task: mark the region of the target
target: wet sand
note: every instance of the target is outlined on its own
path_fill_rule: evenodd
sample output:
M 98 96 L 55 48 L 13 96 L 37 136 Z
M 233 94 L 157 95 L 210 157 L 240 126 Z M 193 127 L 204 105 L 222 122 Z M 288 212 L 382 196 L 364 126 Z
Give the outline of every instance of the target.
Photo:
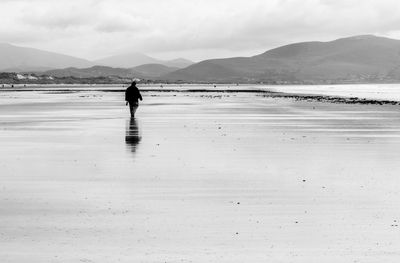
M 93 91 L 73 92 L 4 92 L 0 93 L 0 262 L 268 262 L 397 262 L 400 257 L 400 230 L 399 225 L 400 179 L 400 110 L 398 105 L 380 105 L 340 104 L 260 96 L 254 93 L 218 93 L 146 92 L 135 121 L 128 119 L 128 108 L 124 106 L 122 93 Z

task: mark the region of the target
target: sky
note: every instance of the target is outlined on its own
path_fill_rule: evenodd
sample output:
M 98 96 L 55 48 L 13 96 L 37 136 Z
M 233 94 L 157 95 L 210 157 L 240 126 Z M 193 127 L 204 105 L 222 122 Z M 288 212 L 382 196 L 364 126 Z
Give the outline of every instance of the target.
M 279 46 L 296 42 L 309 41 L 327 41 L 354 35 L 372 34 L 400 39 L 400 2 L 396 0 L 0 0 L 1 21 L 0 26 L 0 42 L 41 49 L 94 60 L 112 55 L 135 52 L 144 53 L 162 59 L 169 59 L 183 57 L 196 61 L 210 58 L 255 55 Z

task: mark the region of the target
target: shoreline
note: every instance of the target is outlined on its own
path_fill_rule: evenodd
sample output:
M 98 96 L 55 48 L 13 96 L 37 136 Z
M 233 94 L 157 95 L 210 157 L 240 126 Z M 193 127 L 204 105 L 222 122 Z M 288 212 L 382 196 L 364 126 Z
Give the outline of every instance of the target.
M 385 105 L 400 105 L 400 101 L 393 100 L 375 99 L 361 98 L 354 96 L 350 97 L 314 94 L 304 94 L 288 92 L 289 93 L 284 92 L 256 89 L 209 89 L 205 88 L 197 89 L 179 89 L 147 88 L 141 88 L 141 92 L 147 93 L 148 92 L 170 93 L 170 92 L 187 93 L 255 93 L 259 96 L 273 98 L 293 99 L 299 101 L 322 102 L 342 104 Z M 125 92 L 125 89 L 85 89 L 79 88 L 45 89 L 41 88 L 35 89 L 14 88 L 12 89 L 0 89 L 0 91 L 9 92 L 39 92 L 62 93 L 89 92 L 109 92 L 118 93 Z

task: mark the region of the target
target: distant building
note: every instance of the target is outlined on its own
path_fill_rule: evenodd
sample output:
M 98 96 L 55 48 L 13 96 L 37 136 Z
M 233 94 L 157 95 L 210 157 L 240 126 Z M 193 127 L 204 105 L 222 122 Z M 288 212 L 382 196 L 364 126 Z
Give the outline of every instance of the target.
M 28 75 L 26 78 L 30 80 L 38 80 L 38 77 L 32 76 L 33 75 Z
M 22 80 L 22 79 L 26 79 L 26 77 L 25 76 L 21 74 L 18 74 L 16 75 L 17 79 Z

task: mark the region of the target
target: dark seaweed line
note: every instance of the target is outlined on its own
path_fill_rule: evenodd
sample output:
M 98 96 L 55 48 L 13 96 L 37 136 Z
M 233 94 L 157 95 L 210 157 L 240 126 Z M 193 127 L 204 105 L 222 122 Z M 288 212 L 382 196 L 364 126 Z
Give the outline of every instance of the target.
M 293 99 L 301 101 L 324 102 L 343 104 L 360 104 L 369 105 L 367 104 L 374 105 L 400 105 L 400 101 L 387 100 L 365 99 L 366 98 L 350 97 L 331 96 L 325 95 L 314 95 L 306 94 L 302 95 L 290 93 L 271 92 L 273 93 L 266 95 L 262 95 L 260 96 L 269 97 L 282 98 Z

